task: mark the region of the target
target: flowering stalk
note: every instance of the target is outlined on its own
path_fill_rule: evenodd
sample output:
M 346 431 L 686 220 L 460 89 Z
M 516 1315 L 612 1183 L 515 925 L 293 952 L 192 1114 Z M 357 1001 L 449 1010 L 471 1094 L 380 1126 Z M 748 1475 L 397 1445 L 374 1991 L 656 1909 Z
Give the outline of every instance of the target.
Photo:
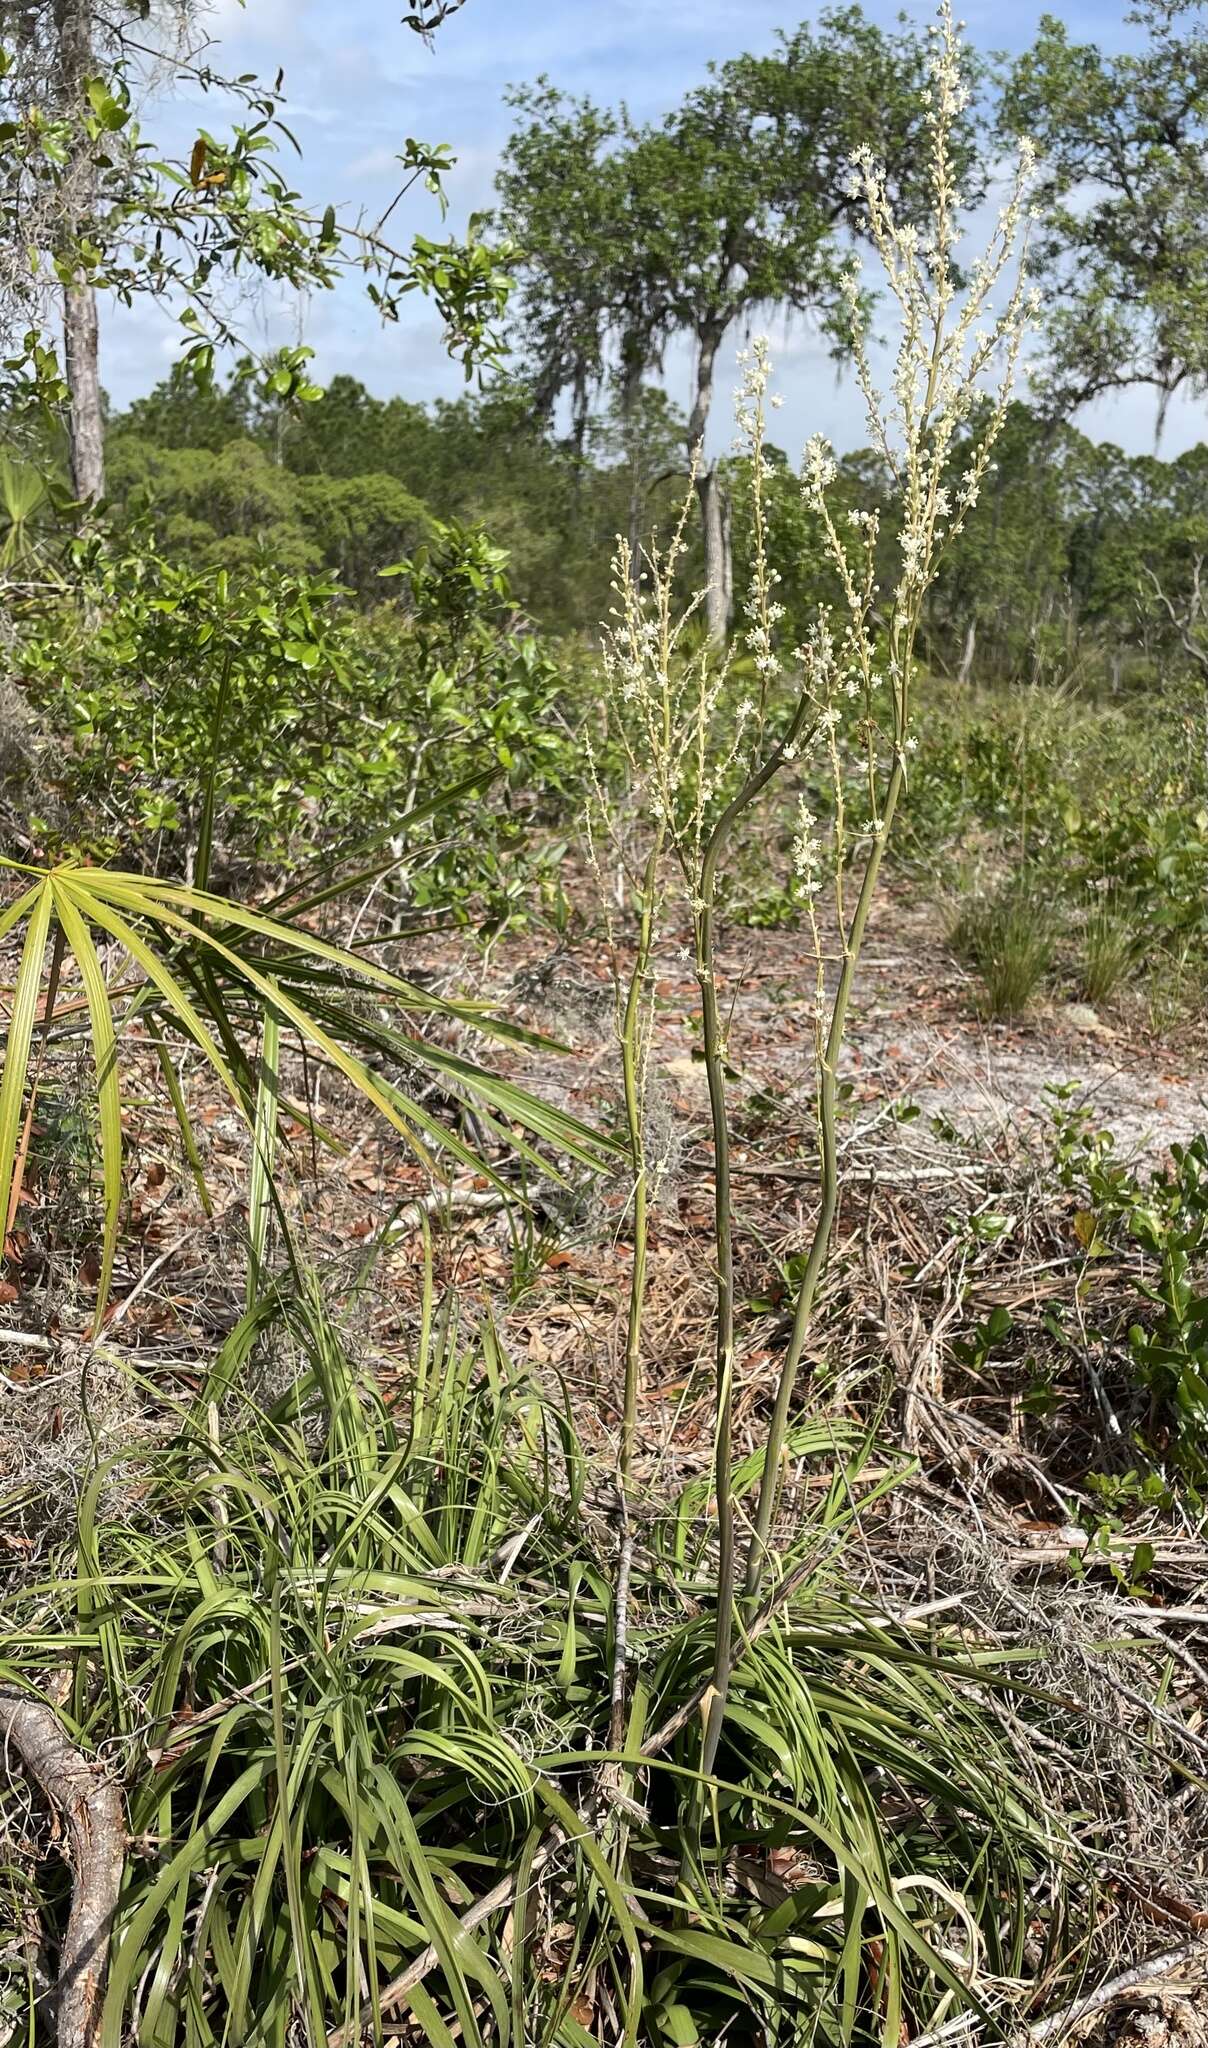
M 621 1051 L 624 1111 L 632 1181 L 632 1262 L 625 1337 L 618 1495 L 620 1534 L 619 1568 L 615 1596 L 616 1653 L 612 1677 L 609 1746 L 614 1755 L 624 1746 L 626 1704 L 625 1662 L 632 1546 L 629 1499 L 641 1379 L 641 1340 L 647 1282 L 651 1180 L 645 1136 L 646 1066 L 649 1041 L 648 989 L 655 930 L 658 881 L 663 849 L 663 831 L 657 828 L 640 883 L 638 944 L 619 1017 L 618 1032 Z
M 682 624 L 673 615 L 674 569 L 685 548 L 686 505 L 668 549 L 635 558 L 630 542 L 619 539 L 613 565 L 614 620 L 605 637 L 603 659 L 613 734 L 625 754 L 633 788 L 644 788 L 653 828 L 645 857 L 635 871 L 620 819 L 606 793 L 589 732 L 585 733 L 591 794 L 586 819 L 589 858 L 596 874 L 609 931 L 632 1210 L 632 1261 L 625 1330 L 618 1478 L 619 1561 L 615 1597 L 615 1651 L 611 1690 L 609 1749 L 615 1754 L 623 1747 L 627 1696 L 625 1666 L 632 1543 L 629 1500 L 641 1383 L 641 1348 L 648 1269 L 650 1207 L 657 1188 L 659 1164 L 650 1160 L 646 1136 L 648 1069 L 652 1022 L 650 999 L 651 962 L 658 934 L 662 867 L 673 803 L 673 773 L 679 705 L 671 674 Z M 638 928 L 636 951 L 627 971 L 622 969 L 620 944 L 604 879 L 601 841 L 611 840 L 621 871 L 636 893 Z
M 649 987 L 652 956 L 657 937 L 661 869 L 674 803 L 676 735 L 679 708 L 671 671 L 684 622 L 673 614 L 674 569 L 685 550 L 686 505 L 666 552 L 652 550 L 636 562 L 628 540 L 619 540 L 613 563 L 614 620 L 605 637 L 603 659 L 613 734 L 625 756 L 633 787 L 647 790 L 645 808 L 652 820 L 651 843 L 635 872 L 621 826 L 598 769 L 590 731 L 585 732 L 591 793 L 586 820 L 589 859 L 596 873 L 607 920 L 612 958 L 616 1035 L 621 1057 L 623 1103 L 631 1179 L 633 1257 L 626 1327 L 619 1472 L 622 1494 L 627 1490 L 635 1442 L 640 1384 L 641 1333 L 646 1286 L 652 1173 L 645 1135 L 650 1026 Z M 627 972 L 621 971 L 620 945 L 604 880 L 601 841 L 610 840 L 622 872 L 635 889 L 639 922 L 636 952 Z
M 954 128 L 967 102 L 951 5 L 942 0 L 929 92 L 932 219 L 928 235 L 895 219 L 883 172 L 866 149 L 856 156 L 852 175 L 865 204 L 870 233 L 902 321 L 890 405 L 883 409 L 872 378 L 857 268 L 845 276 L 856 364 L 873 438 L 900 493 L 903 514 L 898 581 L 888 613 L 888 677 L 878 673 L 876 513 L 852 515 L 857 539 L 849 545 L 834 524 L 827 493 L 837 471 L 825 443 L 816 438 L 807 449 L 805 488 L 843 592 L 846 617 L 838 640 L 824 618 L 801 653 L 825 702 L 818 721 L 827 738 L 837 798 L 834 882 L 841 969 L 827 1018 L 817 923 L 812 922 L 820 973 L 813 1020 L 820 1049 L 817 1100 L 822 1193 L 777 1387 L 746 1564 L 744 1591 L 748 1612 L 756 1606 L 769 1549 L 792 1399 L 838 1209 L 839 1181 L 836 1128 L 838 1075 L 853 987 L 888 839 L 907 781 L 916 645 L 923 605 L 944 549 L 974 505 L 1008 406 L 1031 300 L 1025 292 L 1021 262 L 1005 309 L 994 318 L 989 296 L 1025 243 L 1025 191 L 1034 161 L 1031 148 L 1022 144 L 1014 188 L 960 299 L 955 268 L 958 198 L 951 147 Z M 853 908 L 845 901 L 845 832 L 834 701 L 840 693 L 858 702 L 872 813 Z M 988 413 L 954 493 L 948 481 L 957 433 L 977 408 L 988 369 L 1002 365 Z M 818 856 L 807 812 L 797 842 L 797 870 L 814 918 Z M 888 688 L 888 730 L 878 712 Z
M 812 704 L 808 695 L 801 696 L 787 732 L 722 813 L 705 846 L 700 868 L 694 926 L 696 967 L 702 998 L 702 1046 L 708 1084 L 714 1154 L 714 1229 L 716 1262 L 714 1444 L 715 1501 L 718 1530 L 718 1559 L 714 1652 L 700 1768 L 706 1777 L 713 1771 L 720 1739 L 732 1660 L 734 1605 L 737 1578 L 732 1480 L 733 1376 L 735 1349 L 733 1251 L 729 1130 L 725 1088 L 726 1053 L 714 969 L 714 917 L 718 864 L 736 826 L 797 746 Z
M 705 1769 L 711 1769 L 720 1735 L 731 1656 L 734 1598 L 737 1584 L 731 1458 L 735 1310 L 724 1036 L 714 969 L 714 915 L 719 862 L 739 821 L 798 744 L 810 701 L 804 693 L 775 746 L 764 737 L 768 687 L 781 667 L 772 644 L 782 609 L 771 596 L 777 575 L 766 562 L 764 399 L 769 371 L 765 344 L 748 353 L 736 411 L 741 447 L 751 462 L 755 563 L 744 638 L 759 678 L 758 703 L 748 695 L 738 705 L 727 738 L 720 738 L 721 710 L 731 671 L 707 646 L 688 656 L 679 641 L 701 602 L 700 594 L 677 615 L 673 590 L 692 498 L 690 490 L 668 549 L 647 549 L 637 577 L 629 544 L 620 540 L 614 562 L 614 609 L 603 652 L 612 728 L 651 826 L 644 862 L 636 867 L 588 751 L 595 798 L 589 818 L 590 857 L 603 880 L 596 835 L 607 829 L 635 888 L 639 918 L 636 955 L 623 975 L 614 939 L 613 954 L 624 1105 L 632 1181 L 634 1255 L 627 1320 L 620 1470 L 625 1491 L 635 1440 L 649 1211 L 658 1169 L 646 1158 L 646 1069 L 650 1043 L 649 974 L 665 880 L 661 873 L 664 854 L 673 854 L 691 907 L 694 961 L 702 1003 L 702 1036 L 715 1150 L 714 1228 L 716 1277 L 714 1426 L 715 1498 L 718 1532 L 718 1590 L 713 1692 L 706 1712 Z M 713 821 L 717 804 L 738 775 L 739 792 Z
M 708 1085 L 714 1158 L 715 1334 L 714 1387 L 714 1501 L 717 1524 L 718 1556 L 713 1662 L 706 1702 L 701 1771 L 708 1778 L 714 1768 L 722 1729 L 733 1654 L 734 1607 L 737 1581 L 732 1463 L 733 1381 L 735 1354 L 734 1275 L 729 1125 L 726 1097 L 726 1045 L 717 990 L 715 959 L 716 886 L 721 859 L 737 826 L 787 760 L 795 756 L 812 703 L 808 689 L 802 692 L 783 736 L 747 776 L 705 839 L 699 830 L 706 800 L 720 784 L 720 774 L 708 775 L 702 752 L 695 844 L 680 850 L 693 908 L 694 961 L 701 995 L 703 1057 Z M 769 691 L 782 666 L 774 648 L 775 628 L 784 611 L 772 594 L 778 578 L 767 557 L 765 409 L 769 370 L 767 343 L 759 338 L 740 358 L 745 377 L 735 395 L 738 442 L 750 464 L 753 565 L 744 639 L 758 676 L 759 703 L 744 698 L 736 715 L 735 736 L 723 767 L 728 771 L 748 737 L 762 738 Z
M 636 956 L 629 976 L 619 1027 L 625 1121 L 632 1176 L 633 1250 L 625 1345 L 620 1466 L 622 1493 L 627 1493 L 635 1445 L 641 1368 L 641 1335 L 647 1279 L 651 1177 L 645 1138 L 646 1057 L 648 1049 L 647 1002 L 663 841 L 663 833 L 657 829 L 642 876 L 639 899 L 639 932 Z

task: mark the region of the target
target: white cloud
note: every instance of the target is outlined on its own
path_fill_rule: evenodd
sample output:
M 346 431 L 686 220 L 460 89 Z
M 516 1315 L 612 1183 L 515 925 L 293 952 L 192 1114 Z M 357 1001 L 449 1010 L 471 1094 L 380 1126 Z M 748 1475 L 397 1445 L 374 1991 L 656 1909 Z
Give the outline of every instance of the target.
M 349 179 L 375 178 L 398 171 L 399 166 L 399 152 L 386 146 L 365 152 L 342 167 L 342 176 Z

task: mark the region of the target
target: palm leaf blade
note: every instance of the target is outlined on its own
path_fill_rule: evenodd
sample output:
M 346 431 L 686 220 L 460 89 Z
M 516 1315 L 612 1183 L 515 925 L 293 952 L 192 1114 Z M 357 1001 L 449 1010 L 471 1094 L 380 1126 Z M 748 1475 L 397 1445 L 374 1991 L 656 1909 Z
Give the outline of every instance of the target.
M 3 1072 L 0 1082 L 0 1232 L 7 1234 L 17 1163 L 20 1126 L 34 1025 L 52 906 L 50 889 L 44 887 L 36 893 L 17 977 L 6 1038 Z
M 96 1321 L 98 1328 L 108 1299 L 115 1259 L 122 1190 L 122 1139 L 120 1089 L 117 1062 L 116 1032 L 103 970 L 86 924 L 67 891 L 52 883 L 54 906 L 65 937 L 78 966 L 88 1007 L 97 1080 L 101 1146 L 104 1229 L 101 1268 L 97 1292 Z

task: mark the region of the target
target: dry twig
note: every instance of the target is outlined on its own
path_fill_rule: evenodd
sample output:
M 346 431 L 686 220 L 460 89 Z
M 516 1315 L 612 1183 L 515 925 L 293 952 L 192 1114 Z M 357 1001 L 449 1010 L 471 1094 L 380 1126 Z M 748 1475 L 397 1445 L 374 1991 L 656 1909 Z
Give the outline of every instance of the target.
M 1018 2048 L 1039 2048 L 1039 2044 L 1065 2038 L 1077 2025 L 1115 2005 L 1135 1997 L 1174 1989 L 1173 1981 L 1190 1968 L 1200 1972 L 1208 1968 L 1208 1936 L 1202 1935 L 1132 1966 L 1066 2005 L 1026 2027 L 1014 2038 Z
M 47 1798 L 65 1815 L 70 1837 L 73 1880 L 71 1911 L 60 1955 L 56 1994 L 56 2048 L 91 2048 L 97 2038 L 112 1924 L 118 1900 L 126 1848 L 125 1818 L 119 1789 L 69 1742 L 53 1710 L 43 1702 L 0 1695 L 0 1733 Z

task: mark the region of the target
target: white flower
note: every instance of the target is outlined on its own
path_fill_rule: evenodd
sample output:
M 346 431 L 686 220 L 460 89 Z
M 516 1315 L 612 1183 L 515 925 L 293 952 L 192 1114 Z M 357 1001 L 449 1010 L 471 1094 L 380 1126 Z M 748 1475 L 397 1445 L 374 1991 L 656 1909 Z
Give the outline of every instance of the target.
M 815 828 L 816 822 L 803 794 L 798 801 L 797 830 L 792 843 L 793 872 L 811 894 L 817 886 L 816 873 L 820 862 L 821 852 Z

